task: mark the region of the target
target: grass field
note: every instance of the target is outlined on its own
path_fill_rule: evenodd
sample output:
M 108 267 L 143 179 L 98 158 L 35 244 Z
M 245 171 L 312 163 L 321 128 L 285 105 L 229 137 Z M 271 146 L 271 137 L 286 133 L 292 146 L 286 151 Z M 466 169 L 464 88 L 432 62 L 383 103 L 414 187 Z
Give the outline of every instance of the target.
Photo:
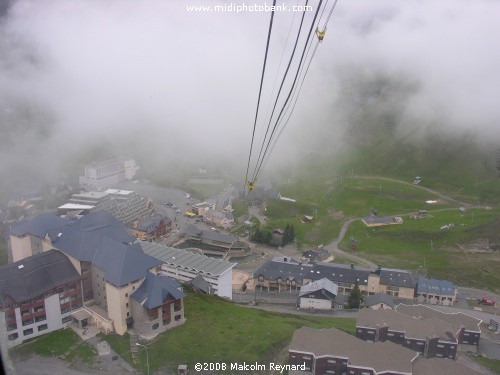
M 214 296 L 207 296 L 190 293 L 185 300 L 186 322 L 183 326 L 173 329 L 162 334 L 148 345 L 150 366 L 152 371 L 166 367 L 174 369 L 180 364 L 187 364 L 191 369 L 196 362 L 247 362 L 252 363 L 256 361 L 263 363 L 275 357 L 290 341 L 295 330 L 303 326 L 308 326 L 316 328 L 336 327 L 352 334 L 355 334 L 355 320 L 344 318 L 331 318 L 287 315 L 267 312 L 238 306 Z M 128 336 L 109 335 L 104 337 L 118 354 L 126 353 L 130 350 Z M 141 357 L 142 371 L 146 370 L 146 360 L 144 352 Z M 130 354 L 125 354 L 124 359 L 130 361 Z
M 70 363 L 76 360 L 85 363 L 91 363 L 97 355 L 96 351 L 80 339 L 76 333 L 69 329 L 65 329 L 52 332 L 18 346 L 11 350 L 11 354 L 15 360 L 19 361 L 30 356 L 35 354 L 44 357 L 62 357 Z
M 500 210 L 471 209 L 464 215 L 458 210 L 451 210 L 432 213 L 433 217 L 416 221 L 408 217 L 403 217 L 403 224 L 376 228 L 369 228 L 359 221 L 352 223 L 340 246 L 343 250 L 350 251 L 352 236 L 358 243 L 357 254 L 383 266 L 410 269 L 426 268 L 432 277 L 443 278 L 450 280 L 461 286 L 467 286 L 497 290 L 500 283 L 500 274 L 499 269 L 500 255 L 498 251 L 483 253 L 473 253 L 469 251 L 467 245 L 477 240 L 486 238 L 493 242 L 500 243 Z M 452 222 L 456 226 L 445 231 L 439 228 Z
M 500 360 L 496 360 L 487 358 L 480 356 L 474 356 L 473 359 L 480 364 L 490 369 L 497 374 L 500 374 Z
M 372 209 L 377 210 L 380 216 L 414 212 L 426 208 L 425 200 L 438 200 L 438 204 L 432 207 L 436 209 L 451 207 L 449 203 L 438 199 L 435 195 L 415 186 L 379 179 L 346 178 L 328 181 L 316 182 L 309 180 L 300 180 L 293 184 L 280 187 L 282 195 L 297 199 L 296 203 L 285 201 L 268 201 L 266 214 L 270 227 L 283 227 L 287 224 L 294 224 L 296 236 L 300 242 L 306 245 L 315 245 L 329 243 L 338 236 L 341 226 L 347 218 L 361 217 L 370 215 Z M 300 223 L 303 215 L 310 215 L 316 218 L 310 223 Z

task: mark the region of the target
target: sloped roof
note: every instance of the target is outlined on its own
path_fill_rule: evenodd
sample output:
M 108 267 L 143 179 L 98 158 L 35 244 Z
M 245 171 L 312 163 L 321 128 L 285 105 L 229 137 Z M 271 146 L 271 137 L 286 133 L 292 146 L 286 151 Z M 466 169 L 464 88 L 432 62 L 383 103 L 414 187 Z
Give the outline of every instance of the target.
M 172 221 L 166 216 L 161 214 L 156 215 L 144 218 L 138 223 L 137 228 L 138 230 L 146 232 L 151 232 L 149 231 L 156 230 L 159 226 L 161 221 L 163 220 L 165 224 L 166 224 Z
M 71 256 L 81 261 L 87 261 L 92 262 L 99 250 L 101 241 L 104 236 L 114 240 L 119 243 L 130 243 L 135 239 L 128 232 L 123 224 L 106 211 L 96 211 L 84 216 L 76 221 L 70 222 L 59 230 L 59 233 L 54 232 L 49 235 L 53 242 L 53 246 Z
M 193 237 L 198 237 L 202 239 L 207 240 L 230 244 L 237 241 L 237 237 L 228 234 L 218 233 L 214 231 L 208 230 L 202 230 L 197 228 L 193 225 L 189 225 L 186 229 L 185 232 L 188 236 Z
M 140 245 L 145 253 L 168 264 L 181 268 L 192 270 L 213 276 L 217 276 L 221 275 L 236 265 L 236 263 L 232 263 L 218 259 L 199 254 L 192 253 L 181 249 L 177 249 L 150 242 L 142 241 L 137 241 Z
M 430 293 L 444 295 L 454 296 L 457 289 L 457 286 L 452 283 L 452 282 L 444 280 L 431 279 L 427 279 L 421 276 L 420 276 L 418 280 L 418 284 L 417 291 L 420 293 Z
M 482 320 L 470 316 L 462 313 L 445 313 L 423 305 L 405 305 L 401 304 L 396 307 L 396 311 L 410 316 L 427 318 L 430 317 L 438 319 L 451 324 L 457 328 L 463 327 L 468 330 L 479 332 L 481 331 L 479 326 Z
M 364 306 L 368 307 L 382 303 L 383 303 L 391 307 L 395 306 L 391 296 L 388 295 L 384 293 L 377 293 L 375 294 L 366 296 L 364 302 Z
M 326 278 L 322 278 L 322 279 L 308 283 L 308 284 L 304 285 L 300 288 L 300 292 L 299 295 L 301 296 L 305 294 L 313 292 L 324 289 L 325 290 L 335 295 L 335 297 L 338 293 L 338 288 L 337 284 L 334 283 Z
M 195 288 L 207 294 L 214 294 L 214 291 L 210 283 L 204 279 L 201 275 L 197 275 L 191 282 L 194 288 Z
M 139 279 L 145 277 L 149 269 L 161 264 L 162 262 L 144 253 L 139 244 L 130 245 L 126 245 L 116 241 L 108 237 L 103 237 L 92 263 L 96 266 L 104 270 L 104 277 L 106 281 L 117 286 L 121 286 Z
M 426 358 L 422 356 L 418 356 L 418 358 L 414 361 L 413 366 L 413 375 L 479 375 L 483 374 L 471 368 L 466 367 L 457 361 L 451 360 L 444 360 L 441 358 L 433 357 L 435 358 Z
M 405 337 L 424 340 L 428 337 L 436 337 L 448 341 L 456 341 L 455 335 L 457 331 L 454 326 L 446 322 L 433 318 L 416 318 L 391 310 L 386 309 L 374 310 L 365 308 L 359 311 L 356 326 L 375 328 L 378 326 L 388 326 L 389 330 L 405 332 Z
M 409 272 L 405 270 L 385 268 L 382 268 L 374 272 L 380 274 L 380 284 L 394 286 L 410 288 L 414 289 L 416 285 L 416 282 L 413 275 Z
M 287 262 L 282 261 L 283 258 L 276 258 L 267 262 L 263 265 L 255 272 L 255 276 L 262 276 L 268 280 L 275 280 L 279 278 L 295 280 L 301 283 L 303 278 L 314 280 L 318 280 L 326 278 L 334 282 L 344 282 L 354 284 L 357 280 L 360 285 L 366 285 L 370 271 L 364 268 L 342 264 L 319 262 L 311 264 L 307 263 Z
M 21 303 L 34 298 L 53 288 L 60 286 L 72 281 L 78 280 L 80 276 L 68 258 L 63 254 L 56 250 L 50 250 L 26 258 L 14 263 L 8 264 L 0 267 L 0 295 L 4 300 L 6 296 L 10 296 L 17 303 Z
M 414 351 L 388 341 L 371 343 L 357 338 L 354 336 L 334 328 L 324 329 L 314 329 L 307 327 L 303 327 L 294 332 L 294 334 L 288 351 L 296 351 L 304 353 L 312 353 L 315 357 L 326 356 L 331 356 L 339 358 L 347 358 L 350 366 L 374 369 L 377 373 L 390 372 L 407 373 L 412 374 L 412 360 L 417 356 Z
M 166 276 L 159 275 L 155 275 L 151 272 L 147 272 L 146 278 L 136 291 L 130 295 L 132 298 L 145 307 L 149 309 L 156 308 L 162 305 L 170 295 L 175 301 L 186 296 L 184 293 L 179 290 L 180 284 Z
M 49 231 L 54 230 L 63 226 L 67 223 L 67 220 L 51 214 L 40 214 L 34 218 L 23 222 L 18 225 L 14 226 L 10 233 L 20 237 L 28 233 L 36 236 L 44 239 L 46 235 Z

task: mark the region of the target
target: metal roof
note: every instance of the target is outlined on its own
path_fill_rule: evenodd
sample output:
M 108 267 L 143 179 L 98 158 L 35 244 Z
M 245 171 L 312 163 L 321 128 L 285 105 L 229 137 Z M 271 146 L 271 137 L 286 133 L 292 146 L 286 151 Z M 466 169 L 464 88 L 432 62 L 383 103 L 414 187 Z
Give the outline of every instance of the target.
M 416 282 L 413 275 L 409 271 L 397 269 L 381 268 L 374 272 L 380 275 L 380 284 L 392 286 L 405 287 L 414 289 L 416 285 Z
M 193 225 L 189 225 L 185 231 L 186 235 L 192 237 L 196 237 L 207 240 L 230 244 L 235 242 L 239 239 L 234 236 L 221 233 L 218 233 L 214 231 L 208 230 L 202 230 L 198 228 Z
M 53 288 L 60 286 L 79 279 L 80 276 L 68 258 L 63 254 L 56 250 L 50 250 L 23 259 L 17 262 L 8 264 L 0 267 L 0 294 L 4 300 L 6 296 L 10 296 L 17 303 L 21 303 L 34 298 Z
M 454 296 L 457 289 L 457 286 L 452 283 L 452 282 L 444 280 L 431 279 L 427 279 L 421 276 L 420 276 L 418 280 L 417 292 L 422 293 L 430 293 L 444 295 Z
M 233 268 L 237 264 L 189 252 L 184 250 L 168 247 L 154 243 L 145 241 L 138 241 L 144 252 L 153 257 L 176 267 L 192 270 L 214 276 L 218 276 Z
M 368 307 L 379 304 L 379 303 L 383 303 L 391 307 L 394 307 L 394 303 L 392 299 L 389 295 L 382 293 L 377 293 L 375 294 L 366 296 L 364 302 L 364 306 Z

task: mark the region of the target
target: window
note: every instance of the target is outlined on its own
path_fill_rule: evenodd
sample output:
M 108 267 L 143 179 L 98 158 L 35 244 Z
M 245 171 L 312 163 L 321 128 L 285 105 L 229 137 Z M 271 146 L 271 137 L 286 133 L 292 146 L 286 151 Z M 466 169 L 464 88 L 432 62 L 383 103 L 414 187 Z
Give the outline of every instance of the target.
M 43 331 L 47 329 L 48 329 L 48 325 L 47 324 L 43 324 L 43 325 L 38 326 L 38 331 L 41 332 L 39 331 Z
M 129 303 L 126 303 L 126 307 L 128 308 L 129 307 Z
M 442 344 L 438 344 L 437 347 L 440 348 L 444 348 L 444 345 Z
M 422 346 L 425 344 L 422 342 L 417 342 L 417 345 Z M 438 344 L 438 346 L 439 346 L 439 345 Z
M 156 323 L 152 325 L 152 329 L 155 330 L 159 328 L 159 323 Z
M 127 312 L 127 317 L 131 316 L 130 315 L 130 314 L 131 313 Z
M 18 333 L 15 333 L 8 335 L 8 339 L 11 341 L 18 339 Z
M 45 321 L 46 319 L 46 315 L 42 315 L 42 316 L 35 317 L 35 322 Z
M 33 334 L 33 329 L 31 328 L 32 329 L 28 329 L 23 331 L 23 335 L 25 336 Z
M 125 295 L 126 299 L 128 297 L 128 293 L 126 293 Z
M 17 329 L 17 323 L 11 323 L 13 324 L 9 324 L 7 327 L 7 331 L 11 331 Z
M 67 316 L 67 317 L 62 318 L 62 323 L 64 324 L 70 322 L 72 320 L 71 316 Z
M 32 317 L 31 319 L 23 320 L 22 323 L 23 326 L 29 325 L 34 323 L 34 319 Z

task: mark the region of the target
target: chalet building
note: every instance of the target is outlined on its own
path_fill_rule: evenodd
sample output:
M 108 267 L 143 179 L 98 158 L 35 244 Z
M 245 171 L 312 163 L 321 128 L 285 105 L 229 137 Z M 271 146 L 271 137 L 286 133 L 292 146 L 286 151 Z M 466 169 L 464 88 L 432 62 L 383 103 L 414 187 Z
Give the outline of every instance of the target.
M 366 308 L 369 308 L 374 310 L 385 309 L 394 309 L 395 305 L 390 295 L 382 293 L 377 293 L 375 294 L 366 296 L 363 303 Z
M 433 304 L 451 306 L 455 303 L 458 291 L 458 287 L 449 281 L 432 279 L 427 279 L 419 276 L 417 288 L 417 301 L 420 303 Z
M 362 292 L 368 293 L 370 270 L 351 265 L 319 262 L 311 263 L 300 263 L 291 258 L 283 257 L 275 257 L 260 267 L 254 274 L 255 279 L 254 281 L 257 289 L 270 292 L 297 292 L 303 285 L 325 278 L 337 284 L 339 294 L 350 292 L 357 281 Z
M 483 321 L 462 313 L 444 313 L 433 308 L 421 305 L 401 305 L 396 306 L 396 311 L 403 314 L 413 317 L 424 318 L 434 318 L 452 325 L 456 331 L 456 335 L 460 344 L 473 345 L 478 346 L 481 332 L 480 325 Z
M 1 314 L 1 319 L 5 319 L 9 347 L 17 345 L 26 340 L 66 327 L 72 320 L 71 316 L 73 311 L 82 307 L 82 298 L 81 277 L 68 258 L 57 250 L 49 250 L 0 267 L 0 296 L 3 302 L 0 306 Z
M 332 328 L 319 330 L 303 326 L 294 333 L 289 349 L 289 365 L 305 365 L 305 373 L 318 375 L 331 374 L 368 375 L 383 374 L 392 375 L 412 373 L 412 364 L 419 355 L 408 349 L 390 342 L 378 342 L 372 343 L 364 341 L 342 331 Z
M 150 241 L 155 240 L 163 236 L 171 230 L 172 224 L 172 220 L 166 216 L 161 214 L 157 214 L 157 215 L 149 217 L 144 218 L 136 223 L 132 230 L 132 234 L 137 238 L 141 240 Z
M 338 294 L 338 286 L 334 283 L 326 278 L 311 282 L 301 287 L 299 295 L 299 307 L 302 309 L 330 310 L 335 307 L 335 299 Z
M 211 225 L 218 227 L 226 228 L 226 229 L 234 225 L 234 215 L 230 212 L 223 212 L 211 210 L 204 213 L 203 216 L 203 220 L 206 224 Z
M 155 275 L 148 271 L 146 278 L 142 283 L 131 295 L 130 304 L 132 314 L 134 321 L 134 330 L 141 336 L 147 338 L 153 337 L 162 332 L 180 325 L 184 324 L 185 320 L 184 315 L 183 299 L 185 296 L 181 289 L 180 284 L 166 276 Z
M 329 252 L 325 249 L 324 249 L 323 245 L 321 245 L 316 248 L 314 248 L 310 250 L 304 251 L 301 255 L 300 260 L 302 263 L 322 261 L 326 260 L 329 256 Z
M 15 259 L 31 257 L 32 243 L 42 242 L 42 251 L 57 250 L 65 255 L 80 276 L 83 299 L 83 311 L 73 317 L 80 322 L 86 318 L 88 323 L 97 326 L 103 333 L 114 332 L 122 335 L 136 324 L 143 326 L 145 314 L 139 314 L 140 310 L 131 310 L 131 296 L 143 283 L 151 272 L 155 276 L 163 262 L 144 253 L 138 243 L 132 243 L 136 239 L 129 234 L 124 225 L 107 212 L 98 210 L 75 221 L 63 221 L 59 228 L 53 228 L 57 221 L 49 215 L 37 220 L 30 221 L 16 228 L 16 232 L 10 236 L 17 240 L 13 242 L 12 251 Z M 174 298 L 176 293 L 167 294 Z M 175 303 L 183 305 L 177 299 Z M 166 324 L 167 329 L 173 326 Z M 32 234 L 36 232 L 40 237 Z M 153 328 L 151 332 L 158 332 Z
M 232 299 L 232 271 L 236 264 L 199 254 L 194 253 L 149 242 L 145 242 L 139 241 L 140 245 L 145 253 L 162 262 L 159 273 L 165 275 L 182 283 L 192 282 L 195 279 L 200 276 L 210 284 L 212 292 L 222 297 Z
M 370 273 L 370 282 L 368 288 L 368 294 L 383 293 L 388 295 L 394 298 L 407 299 L 413 300 L 415 296 L 416 282 L 414 276 L 409 272 L 405 270 L 385 268 L 379 266 L 377 270 Z
M 415 318 L 390 310 L 380 310 L 362 309 L 358 314 L 356 326 L 356 336 L 364 341 L 381 342 L 389 341 L 415 351 L 428 358 L 437 357 L 456 359 L 458 343 L 457 337 L 458 333 L 453 325 L 438 319 L 432 318 Z
M 80 176 L 79 179 L 80 186 L 92 190 L 100 190 L 123 181 L 132 179 L 138 169 L 134 159 L 123 157 L 119 157 L 100 161 L 85 165 L 84 176 Z
M 196 245 L 202 245 L 207 248 L 219 251 L 225 252 L 229 250 L 241 250 L 245 249 L 249 246 L 243 242 L 239 242 L 237 237 L 230 235 L 216 232 L 212 230 L 204 230 L 197 228 L 193 225 L 189 225 L 185 230 L 185 234 L 187 238 L 187 242 Z
M 204 216 L 212 211 L 215 211 L 216 207 L 216 203 L 214 202 L 209 202 L 205 201 L 193 205 L 192 208 L 192 212 L 199 216 Z

